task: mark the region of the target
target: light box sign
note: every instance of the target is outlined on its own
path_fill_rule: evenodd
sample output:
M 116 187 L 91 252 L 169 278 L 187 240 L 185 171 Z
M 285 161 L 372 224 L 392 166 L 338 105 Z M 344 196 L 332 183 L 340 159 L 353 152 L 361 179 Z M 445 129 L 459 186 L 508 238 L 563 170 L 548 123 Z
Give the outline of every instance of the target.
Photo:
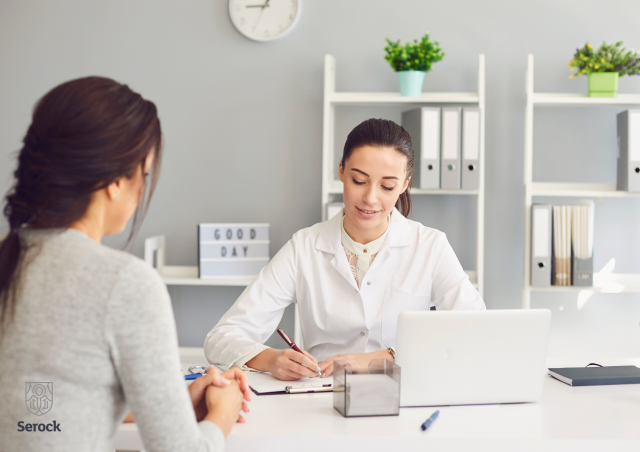
M 257 275 L 264 266 L 268 263 L 270 256 L 269 224 L 248 223 L 242 224 L 216 224 L 207 223 L 198 225 L 199 275 L 200 279 L 206 279 L 228 277 L 248 277 Z

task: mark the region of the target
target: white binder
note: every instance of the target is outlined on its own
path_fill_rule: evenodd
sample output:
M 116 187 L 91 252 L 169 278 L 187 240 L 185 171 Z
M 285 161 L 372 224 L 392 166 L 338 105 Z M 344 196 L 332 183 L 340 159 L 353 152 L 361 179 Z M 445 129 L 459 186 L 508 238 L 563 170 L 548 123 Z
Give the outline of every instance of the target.
M 552 205 L 547 205 L 536 204 L 532 206 L 532 222 L 531 229 L 532 233 L 531 246 L 531 286 L 540 287 L 547 287 L 551 285 L 552 253 Z
M 408 132 L 411 136 L 415 157 L 412 179 L 413 187 L 424 189 L 435 189 L 440 188 L 440 138 L 441 128 L 440 124 L 441 114 L 441 108 L 425 107 L 418 109 L 407 111 L 402 113 L 402 125 Z
M 442 108 L 442 132 L 441 137 L 442 141 L 441 148 L 441 188 L 446 189 L 459 189 L 461 185 L 461 180 L 460 163 L 461 165 L 460 144 L 461 133 L 460 108 L 458 107 Z
M 480 143 L 480 112 L 479 108 L 463 108 L 462 113 L 462 159 L 461 176 L 462 180 L 461 185 L 463 189 L 479 189 L 479 184 L 480 170 L 479 165 Z
M 621 191 L 640 192 L 640 110 L 627 110 L 617 115 L 617 134 L 618 154 L 617 177 L 617 189 Z

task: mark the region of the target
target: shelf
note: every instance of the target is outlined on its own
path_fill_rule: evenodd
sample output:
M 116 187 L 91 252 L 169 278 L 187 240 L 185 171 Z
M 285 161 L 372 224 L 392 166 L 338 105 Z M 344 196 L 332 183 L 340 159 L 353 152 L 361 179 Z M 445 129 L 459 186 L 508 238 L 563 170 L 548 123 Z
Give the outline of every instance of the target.
M 594 286 L 590 287 L 574 286 L 529 287 L 530 291 L 541 292 L 577 292 L 585 290 L 602 293 L 640 293 L 640 274 L 617 274 L 613 273 L 601 274 L 596 273 L 594 276 Z
M 413 188 L 409 191 L 413 195 L 478 195 L 479 190 L 475 189 L 474 190 L 462 189 L 426 189 Z M 343 186 L 341 182 L 335 181 L 331 186 L 328 191 L 329 194 L 343 194 Z
M 476 189 L 426 189 L 412 188 L 409 192 L 413 195 L 477 195 L 480 191 Z
M 612 98 L 589 97 L 585 94 L 559 93 L 533 93 L 531 100 L 533 105 L 548 106 L 560 106 L 605 105 L 629 105 L 640 104 L 640 94 L 618 94 L 618 97 Z
M 248 277 L 232 277 L 209 279 L 202 279 L 198 278 L 198 266 L 165 266 L 159 273 L 166 285 L 210 286 L 231 286 L 244 287 L 250 284 L 256 276 Z M 475 271 L 465 271 L 469 277 L 471 283 L 477 288 L 477 276 Z
M 640 293 L 640 274 L 594 274 L 594 287 L 567 286 L 539 288 L 531 286 L 532 217 L 531 209 L 532 201 L 541 202 L 540 197 L 573 198 L 574 203 L 580 199 L 640 198 L 640 193 L 636 192 L 618 191 L 615 184 L 533 182 L 534 154 L 533 144 L 534 138 L 534 116 L 538 110 L 534 107 L 543 106 L 575 107 L 604 106 L 631 106 L 640 105 L 640 93 L 620 93 L 615 97 L 590 97 L 585 93 L 543 93 L 534 91 L 534 56 L 530 53 L 527 58 L 527 66 L 525 88 L 527 102 L 525 107 L 524 174 L 525 197 L 524 240 L 523 266 L 525 283 L 523 293 L 522 307 L 526 309 L 531 308 L 531 292 L 552 292 L 577 294 L 583 291 L 607 293 Z
M 575 197 L 631 197 L 640 197 L 640 192 L 616 191 L 616 184 L 593 184 L 571 183 L 531 183 L 531 196 Z
M 414 104 L 437 103 L 472 104 L 479 104 L 479 97 L 477 93 L 434 93 L 424 92 L 418 97 L 401 96 L 399 92 L 332 92 L 329 98 L 329 102 L 334 105 L 399 105 Z
M 238 286 L 243 287 L 248 285 L 255 277 L 224 277 L 212 279 L 200 279 L 198 276 L 198 266 L 167 266 L 165 265 L 159 273 L 166 285 L 183 285 L 206 286 Z
M 475 92 L 423 92 L 417 97 L 401 96 L 399 92 L 336 92 L 336 59 L 331 55 L 325 55 L 324 77 L 322 155 L 322 219 L 327 221 L 328 211 L 327 206 L 343 194 L 343 184 L 335 178 L 338 165 L 336 158 L 336 126 L 336 115 L 340 106 L 404 106 L 409 108 L 418 108 L 424 106 L 450 106 L 463 107 L 467 106 L 478 107 L 480 112 L 479 157 L 480 175 L 478 189 L 471 190 L 455 189 L 426 189 L 414 188 L 409 191 L 414 195 L 456 195 L 475 196 L 471 201 L 477 203 L 476 218 L 476 255 L 475 264 L 476 272 L 471 272 L 470 279 L 482 296 L 484 287 L 485 195 L 484 185 L 485 137 L 485 56 L 481 53 L 478 57 L 478 70 L 477 89 L 473 88 Z

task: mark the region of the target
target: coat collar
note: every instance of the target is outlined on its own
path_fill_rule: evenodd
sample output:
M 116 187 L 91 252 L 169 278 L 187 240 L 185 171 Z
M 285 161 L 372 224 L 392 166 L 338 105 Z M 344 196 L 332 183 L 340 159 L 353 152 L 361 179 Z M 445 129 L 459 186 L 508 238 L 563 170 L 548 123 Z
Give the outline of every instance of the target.
M 323 224 L 315 243 L 315 248 L 320 251 L 335 254 L 340 249 L 342 249 L 341 240 L 341 225 L 343 214 L 339 213 Z M 387 238 L 387 243 L 389 248 L 405 246 L 412 244 L 409 221 L 394 207 L 391 215 Z

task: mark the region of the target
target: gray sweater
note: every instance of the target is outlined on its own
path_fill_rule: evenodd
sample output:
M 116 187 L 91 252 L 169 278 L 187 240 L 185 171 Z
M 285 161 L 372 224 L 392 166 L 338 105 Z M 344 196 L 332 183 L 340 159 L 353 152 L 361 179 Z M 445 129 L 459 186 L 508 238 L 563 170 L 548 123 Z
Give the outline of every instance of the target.
M 174 317 L 168 292 L 158 274 L 143 261 L 129 254 L 100 245 L 81 232 L 70 230 L 24 230 L 20 233 L 30 245 L 17 301 L 15 319 L 6 329 L 0 348 L 0 451 L 111 451 L 112 438 L 128 408 L 132 411 L 147 451 L 223 451 L 224 437 L 217 425 L 207 421 L 197 423 L 181 371 Z

